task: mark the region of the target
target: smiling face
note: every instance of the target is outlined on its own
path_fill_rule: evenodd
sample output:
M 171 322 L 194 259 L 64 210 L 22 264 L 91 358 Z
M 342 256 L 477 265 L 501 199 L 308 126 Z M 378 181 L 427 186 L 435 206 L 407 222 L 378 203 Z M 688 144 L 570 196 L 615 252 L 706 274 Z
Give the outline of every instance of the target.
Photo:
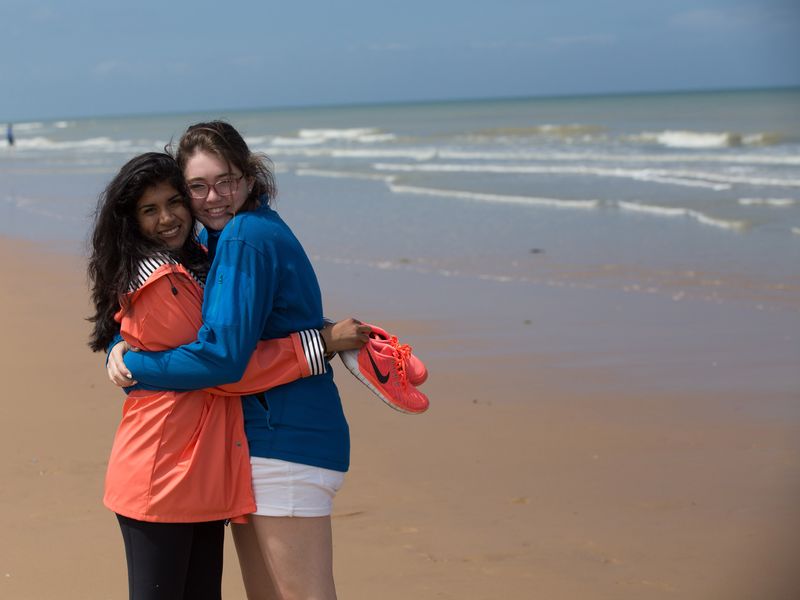
M 181 248 L 186 241 L 190 231 L 192 220 L 190 212 L 185 200 L 175 188 L 168 182 L 162 182 L 146 189 L 144 193 L 137 203 L 136 212 L 136 217 L 141 233 L 146 237 L 173 250 Z
M 190 197 L 192 211 L 197 219 L 206 227 L 213 230 L 221 230 L 235 214 L 239 212 L 247 199 L 252 182 L 243 177 L 236 167 L 230 166 L 223 160 L 214 154 L 201 150 L 196 150 L 186 161 L 184 173 L 192 197 L 192 189 L 200 188 L 198 195 L 203 195 L 207 190 L 208 194 L 205 198 Z M 231 186 L 234 191 L 221 195 L 216 188 L 224 189 Z

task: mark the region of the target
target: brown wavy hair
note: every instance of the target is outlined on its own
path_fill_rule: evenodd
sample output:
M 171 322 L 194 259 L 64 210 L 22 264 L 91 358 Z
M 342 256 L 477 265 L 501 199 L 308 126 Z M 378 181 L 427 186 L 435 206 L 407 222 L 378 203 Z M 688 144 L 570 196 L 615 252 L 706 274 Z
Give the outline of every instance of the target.
M 213 154 L 229 166 L 234 166 L 248 179 L 252 181 L 253 185 L 242 207 L 242 211 L 251 210 L 263 203 L 271 204 L 277 193 L 272 161 L 264 154 L 252 152 L 239 132 L 230 123 L 220 120 L 192 124 L 182 136 L 174 153 L 178 164 L 183 171 L 189 159 L 196 151 L 203 151 Z

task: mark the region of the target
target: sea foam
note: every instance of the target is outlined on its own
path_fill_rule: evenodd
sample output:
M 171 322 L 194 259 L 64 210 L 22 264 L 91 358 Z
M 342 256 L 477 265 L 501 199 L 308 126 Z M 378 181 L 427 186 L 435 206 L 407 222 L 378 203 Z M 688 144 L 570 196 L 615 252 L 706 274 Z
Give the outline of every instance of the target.
M 480 151 L 441 149 L 437 152 L 439 157 L 446 160 L 480 160 L 513 161 L 533 160 L 542 161 L 590 162 L 659 163 L 687 163 L 702 162 L 771 165 L 800 165 L 800 156 L 793 155 L 755 154 L 642 154 L 627 154 L 604 152 L 561 152 L 501 151 Z
M 656 216 L 669 217 L 686 217 L 705 225 L 735 231 L 741 231 L 747 228 L 749 224 L 745 221 L 739 220 L 730 220 L 715 218 L 696 210 L 686 208 L 649 205 L 623 201 L 620 201 L 616 203 L 619 208 L 624 211 L 638 212 Z
M 44 128 L 44 123 L 40 122 L 21 122 L 13 124 L 13 129 L 17 132 L 22 132 L 33 131 Z
M 131 140 L 113 140 L 107 137 L 100 137 L 68 141 L 54 141 L 48 138 L 39 136 L 39 137 L 17 139 L 17 146 L 21 149 L 44 150 L 59 150 L 88 149 L 96 151 L 106 151 L 110 152 L 125 151 L 130 151 L 136 148 L 134 144 Z M 150 143 L 145 147 L 150 150 Z
M 322 140 L 337 139 L 356 140 L 365 135 L 374 135 L 379 131 L 373 128 L 350 128 L 348 129 L 301 129 L 298 133 L 298 137 L 306 139 L 324 139 Z
M 282 137 L 278 136 L 271 140 L 271 143 L 276 146 L 308 146 L 319 145 L 325 142 L 325 139 L 321 138 L 292 138 Z
M 562 174 L 626 178 L 643 181 L 704 188 L 720 191 L 730 189 L 731 184 L 746 184 L 760 186 L 800 187 L 800 179 L 751 176 L 679 169 L 636 169 L 593 167 L 579 165 L 551 166 L 529 165 L 479 164 L 457 164 L 447 163 L 425 164 L 385 163 L 376 163 L 372 166 L 377 170 L 405 172 L 436 172 L 451 173 L 456 172 L 510 174 Z
M 371 180 L 389 182 L 395 180 L 394 176 L 347 171 L 337 171 L 321 169 L 305 168 L 298 168 L 294 171 L 296 175 L 304 176 L 322 177 L 344 179 Z
M 385 133 L 375 128 L 349 128 L 347 129 L 299 129 L 296 135 L 279 135 L 272 137 L 263 136 L 247 138 L 248 143 L 251 147 L 269 145 L 265 150 L 270 151 L 270 147 L 278 149 L 297 147 L 322 146 L 329 143 L 334 143 L 326 149 L 332 150 L 336 148 L 336 143 L 342 143 L 371 144 L 395 141 L 396 135 L 389 133 Z M 325 156 L 330 154 L 323 151 L 317 155 Z
M 757 205 L 766 206 L 783 207 L 792 206 L 798 204 L 797 200 L 785 198 L 740 198 L 737 203 L 744 206 L 752 206 Z
M 683 131 L 665 131 L 658 133 L 642 133 L 641 138 L 646 141 L 654 141 L 661 145 L 671 148 L 722 148 L 742 145 L 742 137 L 739 133 L 726 132 L 718 133 Z
M 668 130 L 660 132 L 645 132 L 629 137 L 632 141 L 655 143 L 668 148 L 701 149 L 728 148 L 742 146 L 763 146 L 780 144 L 785 140 L 779 133 L 761 132 L 747 135 L 735 132 L 703 132 L 680 130 Z
M 573 123 L 571 124 L 545 124 L 536 126 L 522 127 L 505 127 L 479 130 L 471 137 L 520 137 L 543 136 L 558 137 L 562 138 L 571 137 L 581 137 L 592 136 L 606 131 L 606 128 L 601 126 Z
M 422 187 L 403 185 L 397 185 L 391 182 L 386 182 L 392 193 L 447 197 L 483 202 L 511 204 L 558 208 L 581 209 L 596 209 L 600 204 L 600 200 L 570 200 L 523 196 L 492 194 Z
M 361 143 L 365 144 L 392 141 L 397 138 L 394 134 L 384 133 L 375 128 L 351 128 L 347 129 L 300 129 L 297 135 L 299 139 L 311 141 L 315 143 L 324 143 L 330 141 L 343 141 Z
M 403 148 L 369 149 L 341 148 L 324 147 L 302 148 L 271 146 L 258 148 L 271 155 L 296 156 L 312 158 L 323 157 L 363 159 L 387 159 L 392 158 L 407 159 L 419 161 L 427 161 L 436 158 L 436 148 L 410 147 Z

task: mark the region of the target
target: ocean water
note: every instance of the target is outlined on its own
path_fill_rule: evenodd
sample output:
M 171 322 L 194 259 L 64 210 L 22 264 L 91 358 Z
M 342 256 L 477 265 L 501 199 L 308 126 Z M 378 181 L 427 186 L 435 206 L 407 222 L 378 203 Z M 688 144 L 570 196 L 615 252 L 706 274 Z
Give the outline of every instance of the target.
M 244 133 L 251 147 L 273 158 L 281 191 L 278 205 L 309 237 L 303 238 L 321 260 L 473 278 L 498 284 L 516 282 L 564 286 L 609 287 L 628 291 L 746 302 L 762 308 L 800 311 L 800 89 L 469 101 L 71 119 L 15 123 L 16 145 L 0 142 L 0 200 L 6 209 L 0 234 L 76 242 L 85 241 L 96 196 L 118 167 L 136 152 L 161 149 L 192 123 L 207 118 L 225 117 Z
M 242 131 L 251 147 L 273 158 L 279 189 L 277 208 L 301 239 L 316 265 L 328 307 L 370 320 L 406 323 L 412 339 L 440 361 L 471 361 L 491 347 L 496 355 L 519 356 L 519 350 L 555 354 L 560 366 L 604 375 L 567 380 L 592 390 L 616 370 L 627 391 L 631 386 L 752 392 L 754 399 L 772 391 L 794 399 L 800 386 L 800 150 L 800 89 L 646 95 L 495 100 L 47 120 L 15 123 L 16 146 L 0 141 L 0 235 L 40 240 L 76 252 L 84 252 L 97 196 L 117 169 L 135 153 L 163 148 L 190 124 L 205 119 L 226 118 Z

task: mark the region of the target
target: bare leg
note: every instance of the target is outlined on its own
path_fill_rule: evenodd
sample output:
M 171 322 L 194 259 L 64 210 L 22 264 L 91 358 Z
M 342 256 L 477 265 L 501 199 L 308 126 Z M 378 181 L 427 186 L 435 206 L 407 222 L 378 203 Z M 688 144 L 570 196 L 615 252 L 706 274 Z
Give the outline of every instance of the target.
M 272 598 L 268 596 L 250 596 L 250 587 L 247 582 L 248 578 L 253 585 L 263 585 L 262 581 L 271 579 L 281 600 L 336 600 L 332 563 L 332 537 L 330 517 L 270 517 L 250 515 L 248 525 L 254 533 L 263 558 L 262 575 L 244 575 L 249 600 Z M 243 572 L 250 569 L 250 561 L 248 557 L 248 568 L 242 563 Z M 243 540 L 242 545 L 252 546 L 252 542 Z M 237 538 L 237 551 L 240 545 Z
M 232 532 L 239 561 L 244 584 L 248 600 L 281 600 L 273 584 L 270 572 L 265 563 L 258 541 L 253 523 L 254 515 L 249 515 L 247 524 L 232 524 Z

